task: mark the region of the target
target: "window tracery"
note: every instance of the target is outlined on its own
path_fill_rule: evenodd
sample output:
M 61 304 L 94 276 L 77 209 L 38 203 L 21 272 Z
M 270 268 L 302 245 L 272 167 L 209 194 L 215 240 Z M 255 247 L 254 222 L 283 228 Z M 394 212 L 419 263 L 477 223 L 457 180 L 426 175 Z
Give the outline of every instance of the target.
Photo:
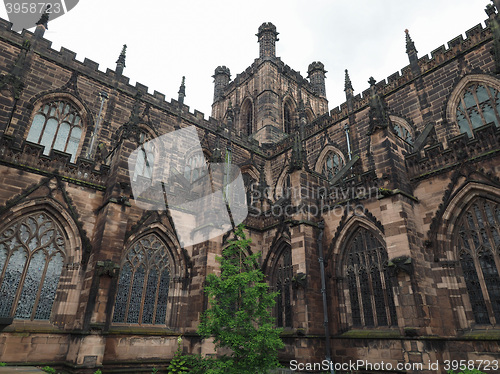
M 410 144 L 413 144 L 414 140 L 412 135 L 409 129 L 406 127 L 402 125 L 397 123 L 393 123 L 393 127 L 397 135 L 404 140 Z
M 460 260 L 460 264 L 466 285 L 474 319 L 477 324 L 494 324 L 500 322 L 500 278 L 499 274 L 500 264 L 499 252 L 500 246 L 500 204 L 483 198 L 477 198 L 469 207 L 462 216 L 458 224 L 457 248 Z
M 344 161 L 340 155 L 334 151 L 330 151 L 325 157 L 323 162 L 322 173 L 328 180 L 328 181 L 332 181 L 334 177 L 344 166 Z
M 489 85 L 482 83 L 473 82 L 467 85 L 460 96 L 456 110 L 456 119 L 461 133 L 466 133 L 471 137 L 474 129 L 492 122 L 498 127 L 500 123 L 500 94 L 499 90 Z
M 28 141 L 45 146 L 43 154 L 48 155 L 51 149 L 54 149 L 71 154 L 71 162 L 75 161 L 83 130 L 83 126 L 79 111 L 72 103 L 62 100 L 58 100 L 42 105 L 34 116 L 27 138 Z
M 291 248 L 287 245 L 281 254 L 274 268 L 274 285 L 275 291 L 279 292 L 277 297 L 275 311 L 276 309 L 276 319 L 277 327 L 292 327 L 292 308 L 291 303 L 293 270 L 291 256 Z
M 366 229 L 360 227 L 347 247 L 346 252 L 346 265 L 345 276 L 350 308 L 349 312 L 351 316 L 353 326 L 364 326 L 368 327 L 397 325 L 397 319 L 391 280 L 387 269 L 388 259 L 387 252 L 383 244 L 371 233 Z
M 22 217 L 6 228 L 0 235 L 0 317 L 12 317 L 20 319 L 37 320 L 48 320 L 50 317 L 65 257 L 65 241 L 61 230 L 52 218 L 44 212 L 39 211 Z
M 149 234 L 136 241 L 128 250 L 120 272 L 119 282 L 114 309 L 113 322 L 118 322 L 136 324 L 166 324 L 167 304 L 171 275 L 167 246 L 154 234 Z
M 184 169 L 184 178 L 191 183 L 192 183 L 208 174 L 208 170 L 207 166 L 206 168 L 207 160 L 205 156 L 202 152 L 196 152 L 188 157 Z

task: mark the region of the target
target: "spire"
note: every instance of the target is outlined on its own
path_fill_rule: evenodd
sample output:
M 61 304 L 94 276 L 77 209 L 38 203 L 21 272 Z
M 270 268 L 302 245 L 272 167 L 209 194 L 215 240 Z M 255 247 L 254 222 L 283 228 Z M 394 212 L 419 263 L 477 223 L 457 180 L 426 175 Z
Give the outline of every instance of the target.
M 40 39 L 43 37 L 44 33 L 48 28 L 49 15 L 48 11 L 50 8 L 50 4 L 48 4 L 46 9 L 44 13 L 41 16 L 39 20 L 36 24 L 36 28 L 34 34 L 36 39 Z
M 115 71 L 117 75 L 122 75 L 124 67 L 126 66 L 125 64 L 126 52 L 127 46 L 128 45 L 124 44 L 121 52 L 116 63 L 116 69 Z
M 347 69 L 345 69 L 345 86 L 344 91 L 345 91 L 347 95 L 347 92 L 350 91 L 352 95 L 353 90 L 354 92 L 351 80 Z
M 228 131 L 232 131 L 234 117 L 234 113 L 231 100 L 229 100 L 227 114 L 226 112 L 227 120 L 227 129 Z
M 183 76 L 182 79 L 181 85 L 178 92 L 178 101 L 181 106 L 184 102 L 184 99 L 186 95 L 185 92 L 185 76 Z
M 387 110 L 387 106 L 382 95 L 378 92 L 375 79 L 371 76 L 368 82 L 370 85 L 370 97 L 369 124 L 369 135 L 373 134 L 379 128 L 383 129 L 388 127 L 390 123 L 390 119 Z
M 418 51 L 416 50 L 414 42 L 412 40 L 408 29 L 405 29 L 406 49 L 406 53 L 408 54 L 410 65 L 418 66 L 417 64 L 418 58 L 418 54 L 417 56 Z
M 489 18 L 489 26 L 492 31 L 493 37 L 493 44 L 491 52 L 494 57 L 495 63 L 495 72 L 498 73 L 500 72 L 500 27 L 497 14 L 495 11 L 495 7 L 498 13 L 500 6 L 500 0 L 493 0 L 494 6 L 488 4 L 485 10 Z
M 352 111 L 353 107 L 354 90 L 352 86 L 352 83 L 350 79 L 349 74 L 347 69 L 345 69 L 345 82 L 344 91 L 345 91 L 347 107 L 349 111 Z

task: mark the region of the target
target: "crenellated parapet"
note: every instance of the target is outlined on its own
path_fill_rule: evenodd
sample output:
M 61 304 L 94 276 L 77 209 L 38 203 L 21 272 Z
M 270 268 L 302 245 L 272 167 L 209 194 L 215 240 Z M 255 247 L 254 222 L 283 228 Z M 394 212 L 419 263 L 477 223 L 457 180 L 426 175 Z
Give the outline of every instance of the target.
M 5 134 L 0 140 L 0 163 L 15 168 L 46 176 L 57 175 L 62 179 L 70 183 L 98 190 L 105 190 L 107 178 L 109 174 L 109 166 L 80 157 L 78 157 L 75 163 L 70 162 L 71 156 L 72 155 L 52 149 L 48 156 L 43 154 L 44 146 L 26 141 L 19 147 L 14 146 L 14 138 Z
M 466 162 L 475 163 L 485 159 L 496 156 L 500 153 L 500 129 L 492 123 L 474 130 L 474 138 L 469 138 L 465 133 L 448 140 L 448 145 L 446 149 L 441 143 L 424 148 L 423 152 L 416 152 L 406 156 L 406 162 L 409 178 L 413 180 L 420 180 L 428 178 L 440 173 L 449 171 Z
M 442 45 L 435 49 L 429 54 L 418 58 L 417 63 L 422 76 L 429 74 L 441 67 L 463 55 L 493 40 L 492 32 L 487 19 L 485 28 L 482 24 L 476 25 L 465 32 L 466 38 L 460 35 L 450 40 L 447 44 L 448 48 Z M 381 80 L 376 84 L 377 90 L 381 95 L 388 95 L 395 92 L 409 84 L 415 81 L 416 76 L 409 64 L 398 71 Z M 369 87 L 353 98 L 353 111 L 358 111 L 364 109 L 369 105 L 370 95 L 370 89 Z M 348 114 L 347 103 L 343 103 L 337 108 L 330 109 L 332 117 L 344 117 Z

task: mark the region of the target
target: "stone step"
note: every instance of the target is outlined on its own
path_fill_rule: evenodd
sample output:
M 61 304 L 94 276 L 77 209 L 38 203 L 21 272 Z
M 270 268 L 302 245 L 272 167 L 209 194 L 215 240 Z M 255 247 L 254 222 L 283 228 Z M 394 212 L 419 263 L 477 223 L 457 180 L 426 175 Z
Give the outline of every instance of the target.
M 0 367 L 0 374 L 14 373 L 18 374 L 29 373 L 43 373 L 43 371 L 35 367 L 28 367 L 23 366 L 19 367 L 11 366 L 6 366 L 4 367 Z

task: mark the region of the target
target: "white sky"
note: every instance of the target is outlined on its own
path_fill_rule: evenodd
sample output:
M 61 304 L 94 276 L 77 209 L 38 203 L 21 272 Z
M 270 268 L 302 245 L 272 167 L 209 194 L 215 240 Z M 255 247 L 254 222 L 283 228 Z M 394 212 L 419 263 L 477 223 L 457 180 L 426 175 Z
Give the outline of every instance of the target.
M 219 65 L 225 65 L 231 69 L 232 78 L 246 69 L 258 56 L 257 29 L 264 22 L 272 22 L 280 33 L 277 45 L 277 55 L 292 68 L 307 76 L 307 66 L 313 61 L 322 61 L 327 71 L 326 89 L 330 109 L 344 102 L 344 69 L 348 68 L 356 95 L 368 88 L 368 77 L 373 76 L 378 82 L 409 64 L 405 49 L 404 29 L 407 27 L 421 57 L 460 34 L 465 37 L 465 31 L 486 19 L 485 6 L 490 2 L 486 0 L 256 0 L 249 1 L 231 0 L 190 0 L 178 1 L 80 0 L 77 6 L 66 14 L 50 22 L 44 37 L 52 42 L 52 48 L 59 50 L 61 46 L 76 52 L 78 60 L 83 61 L 85 57 L 99 63 L 99 70 L 114 69 L 123 44 L 128 44 L 125 73 L 131 84 L 139 82 L 149 87 L 150 94 L 155 90 L 165 94 L 167 99 L 176 98 L 182 75 L 186 76 L 186 104 L 204 113 L 206 119 L 211 113 L 214 69 Z M 7 19 L 6 9 L 0 5 L 0 17 Z

